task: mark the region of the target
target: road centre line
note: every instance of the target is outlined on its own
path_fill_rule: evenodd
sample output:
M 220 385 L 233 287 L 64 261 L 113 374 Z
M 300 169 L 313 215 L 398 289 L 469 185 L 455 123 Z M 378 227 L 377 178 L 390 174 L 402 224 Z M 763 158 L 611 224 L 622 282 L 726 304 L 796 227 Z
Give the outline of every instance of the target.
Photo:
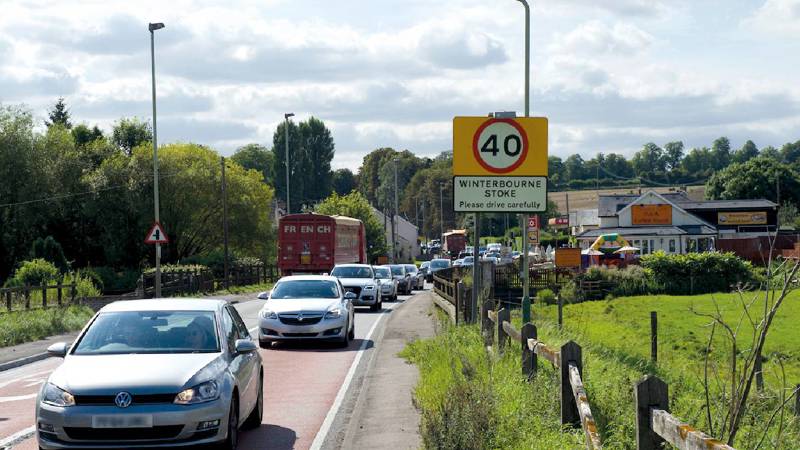
M 316 435 L 309 450 L 320 450 L 344 399 L 345 393 L 349 388 L 361 358 L 367 345 L 378 325 L 383 319 L 385 315 L 381 313 L 381 316 L 375 321 L 367 334 L 364 338 L 356 356 L 353 361 L 342 385 L 339 390 L 333 404 L 329 410 L 323 423 Z M 404 303 L 395 303 L 390 307 L 385 309 L 392 310 Z M 409 300 L 411 297 L 408 298 L 404 302 Z

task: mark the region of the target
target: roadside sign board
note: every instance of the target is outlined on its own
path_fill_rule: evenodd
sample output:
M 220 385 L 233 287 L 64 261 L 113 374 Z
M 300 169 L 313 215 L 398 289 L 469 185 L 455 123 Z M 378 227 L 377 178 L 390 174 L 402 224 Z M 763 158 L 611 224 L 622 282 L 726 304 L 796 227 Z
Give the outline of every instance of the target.
M 502 118 L 480 117 L 455 117 L 453 123 L 453 150 L 454 208 L 455 212 L 542 212 L 546 209 L 548 122 L 546 118 Z
M 148 244 L 165 244 L 169 242 L 167 236 L 159 222 L 156 222 L 152 227 L 148 233 L 146 238 L 144 242 Z
M 533 215 L 528 218 L 528 228 L 527 232 L 528 240 L 529 245 L 535 245 L 539 244 L 540 239 L 540 233 L 539 226 L 538 215 Z
M 555 266 L 561 268 L 577 268 L 581 267 L 581 248 L 558 248 L 555 252 Z

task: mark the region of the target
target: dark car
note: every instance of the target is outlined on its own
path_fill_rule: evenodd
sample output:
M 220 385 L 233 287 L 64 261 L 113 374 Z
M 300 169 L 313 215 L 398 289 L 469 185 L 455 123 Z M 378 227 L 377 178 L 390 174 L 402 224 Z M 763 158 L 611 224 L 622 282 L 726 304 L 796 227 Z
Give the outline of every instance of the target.
M 433 275 L 436 271 L 444 269 L 451 267 L 451 263 L 449 259 L 445 259 L 435 259 L 431 260 L 429 268 L 425 276 L 426 281 L 431 282 L 433 281 Z

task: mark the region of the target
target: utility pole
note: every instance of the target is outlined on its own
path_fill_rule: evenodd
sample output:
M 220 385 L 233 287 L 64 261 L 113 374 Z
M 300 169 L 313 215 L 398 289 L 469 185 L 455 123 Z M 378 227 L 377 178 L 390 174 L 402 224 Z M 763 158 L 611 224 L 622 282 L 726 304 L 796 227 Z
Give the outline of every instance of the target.
M 291 214 L 290 205 L 290 175 L 289 152 L 289 118 L 295 115 L 293 113 L 284 113 L 285 119 L 285 156 L 286 178 L 286 214 Z
M 444 234 L 443 208 L 443 195 L 444 183 L 441 183 L 440 186 L 440 239 L 442 239 Z
M 230 267 L 229 264 L 228 225 L 227 202 L 226 186 L 225 165 L 225 158 L 221 156 L 221 174 L 222 178 L 221 189 L 223 209 L 223 226 L 224 248 L 224 285 L 227 290 L 229 287 L 229 271 Z
M 156 223 L 160 223 L 159 190 L 159 186 L 157 140 L 156 100 L 155 70 L 154 53 L 154 31 L 164 28 L 164 23 L 149 23 L 148 28 L 151 35 L 151 64 L 152 86 L 153 131 L 153 147 L 154 195 L 154 214 Z M 155 291 L 154 295 L 156 299 L 161 297 L 161 244 L 156 242 L 155 271 L 154 287 Z
M 522 264 L 523 288 L 522 311 L 522 320 L 525 324 L 530 321 L 530 300 L 529 296 L 530 284 L 529 276 L 528 237 L 528 215 L 523 213 L 520 217 L 520 224 L 522 243 Z M 530 8 L 527 0 L 517 0 L 524 5 L 525 13 L 525 117 L 530 117 Z
M 394 214 L 392 224 L 392 239 L 393 259 L 393 263 L 397 263 L 397 248 L 396 250 L 397 242 L 397 221 L 399 216 L 398 203 L 398 187 L 397 170 L 398 158 L 393 158 L 394 166 Z

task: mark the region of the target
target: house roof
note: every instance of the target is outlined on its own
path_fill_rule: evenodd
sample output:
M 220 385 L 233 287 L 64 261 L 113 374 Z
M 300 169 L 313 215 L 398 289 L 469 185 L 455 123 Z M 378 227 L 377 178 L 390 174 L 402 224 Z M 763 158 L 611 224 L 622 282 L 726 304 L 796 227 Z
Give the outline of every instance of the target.
M 635 194 L 605 195 L 600 195 L 598 199 L 598 217 L 616 217 L 618 212 L 626 206 L 647 193 L 640 194 Z M 658 195 L 671 202 L 677 204 L 682 202 L 691 200 L 685 192 L 677 192 L 659 193 Z
M 714 200 L 677 202 L 681 207 L 687 210 L 709 210 L 718 209 L 729 210 L 733 209 L 774 208 L 778 206 L 777 204 L 765 199 L 757 199 L 749 200 Z
M 624 227 L 604 228 L 585 231 L 577 235 L 577 238 L 595 238 L 604 234 L 619 234 L 626 238 L 638 236 L 671 236 L 694 235 L 715 235 L 717 231 L 713 228 L 705 225 L 690 225 L 686 226 L 643 227 Z

